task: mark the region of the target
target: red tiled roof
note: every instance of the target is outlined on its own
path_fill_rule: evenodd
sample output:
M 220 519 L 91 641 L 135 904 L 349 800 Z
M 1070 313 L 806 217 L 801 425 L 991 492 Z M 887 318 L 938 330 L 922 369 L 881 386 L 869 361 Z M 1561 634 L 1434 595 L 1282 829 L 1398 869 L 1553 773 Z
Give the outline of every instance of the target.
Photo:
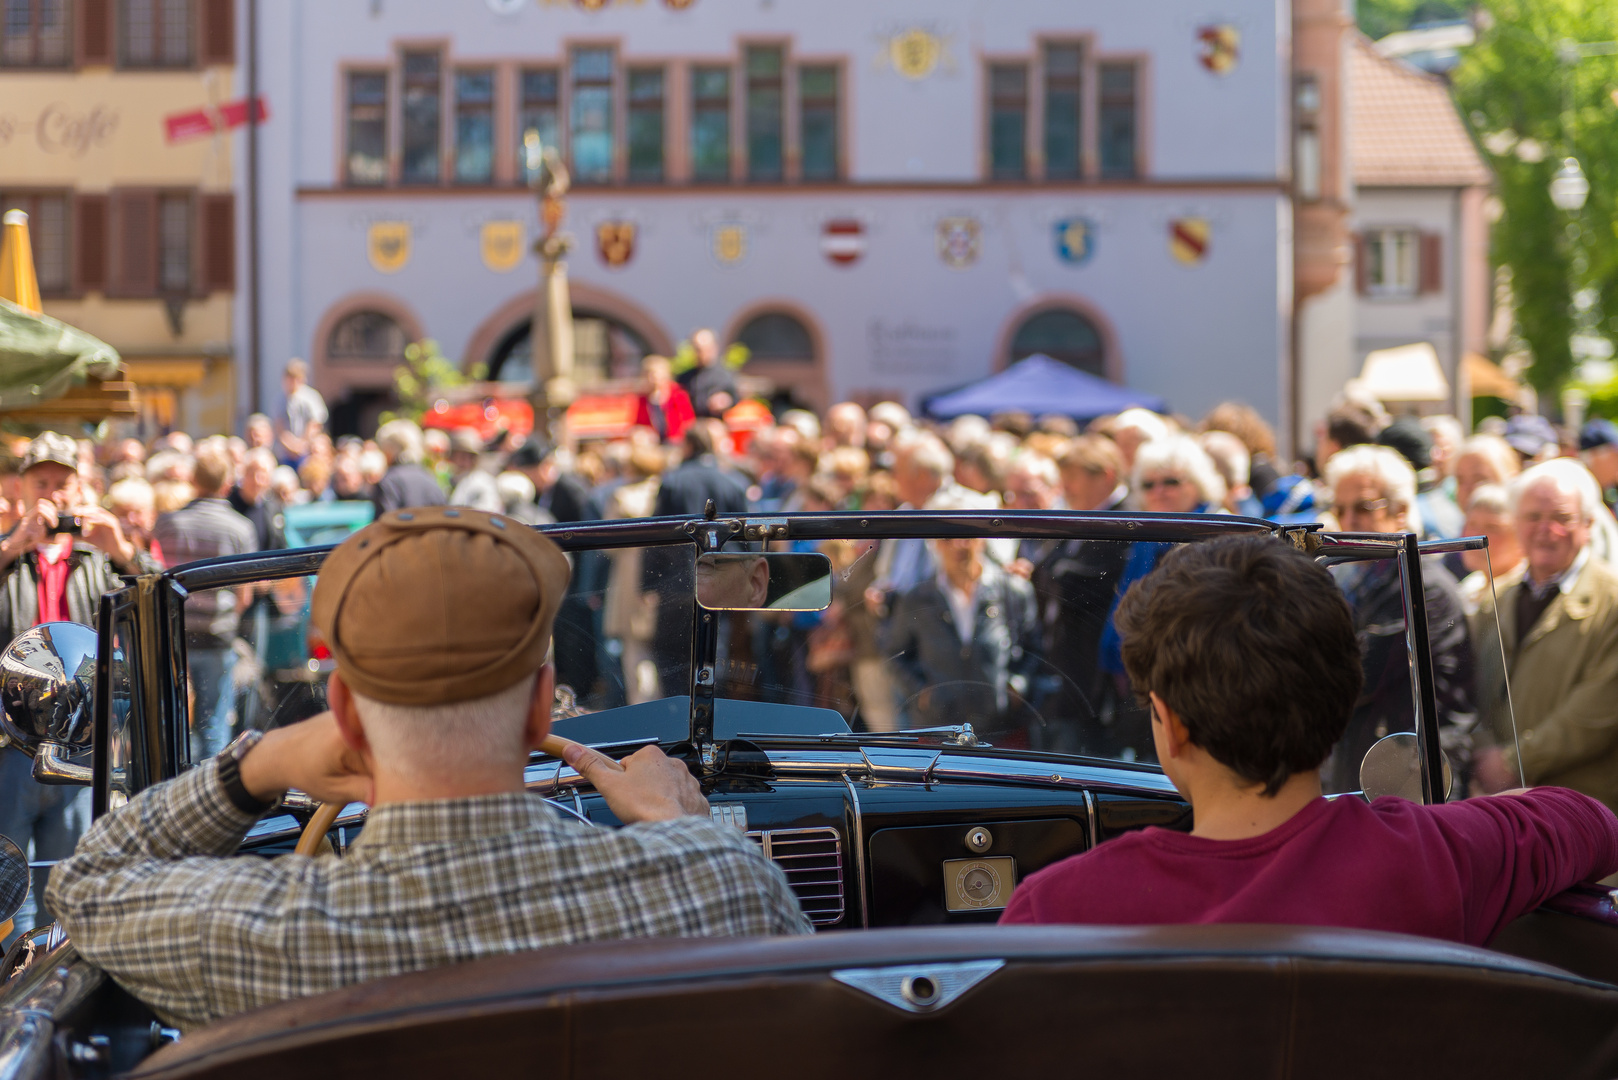
M 1399 60 L 1380 56 L 1366 37 L 1356 34 L 1348 52 L 1349 150 L 1354 182 L 1362 186 L 1458 186 L 1490 183 L 1492 178 L 1466 131 L 1445 82 Z

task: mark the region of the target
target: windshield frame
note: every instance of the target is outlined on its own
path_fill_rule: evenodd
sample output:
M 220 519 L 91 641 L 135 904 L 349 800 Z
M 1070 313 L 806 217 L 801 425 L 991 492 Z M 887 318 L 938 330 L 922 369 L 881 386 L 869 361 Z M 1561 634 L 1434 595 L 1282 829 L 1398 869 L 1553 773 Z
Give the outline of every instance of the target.
M 765 541 L 982 537 L 1184 543 L 1232 535 L 1271 535 L 1285 540 L 1325 563 L 1394 558 L 1399 560 L 1418 744 L 1421 753 L 1424 802 L 1438 801 L 1432 793 L 1442 791 L 1442 759 L 1432 750 L 1438 746 L 1438 718 L 1424 608 L 1414 600 L 1422 596 L 1420 556 L 1487 547 L 1485 537 L 1421 543 L 1415 535 L 1326 532 L 1320 523 L 1278 523 L 1240 516 L 1122 512 L 983 510 L 979 511 L 795 512 L 707 519 L 678 516 L 536 526 L 566 552 L 690 543 L 698 552 L 718 550 L 731 541 Z M 217 558 L 176 567 L 160 576 L 178 597 L 203 589 L 231 587 L 265 579 L 316 574 L 334 545 Z M 690 743 L 705 757 L 713 756 L 713 679 L 702 679 L 703 667 L 713 668 L 717 645 L 714 633 L 698 633 L 692 638 Z M 181 643 L 170 644 L 174 657 L 142 656 L 144 698 L 165 697 L 170 702 L 185 700 L 185 664 Z M 171 738 L 163 738 L 163 749 L 150 756 L 158 780 L 177 773 Z M 179 603 L 142 606 L 137 617 L 177 620 Z M 155 695 L 154 676 L 171 685 L 167 694 Z M 141 635 L 142 647 L 165 636 L 150 632 Z M 141 734 L 150 738 L 152 724 L 146 719 Z

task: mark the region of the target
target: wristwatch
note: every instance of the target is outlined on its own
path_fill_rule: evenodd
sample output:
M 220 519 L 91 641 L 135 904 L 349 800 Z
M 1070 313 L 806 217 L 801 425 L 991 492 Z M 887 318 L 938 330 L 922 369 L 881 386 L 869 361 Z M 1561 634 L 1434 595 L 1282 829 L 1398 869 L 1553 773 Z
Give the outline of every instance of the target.
M 236 808 L 249 815 L 258 816 L 274 808 L 281 801 L 279 797 L 272 801 L 266 802 L 252 795 L 243 784 L 240 774 L 240 762 L 258 743 L 265 736 L 263 731 L 251 729 L 244 732 L 231 742 L 219 756 L 219 780 L 227 796 Z

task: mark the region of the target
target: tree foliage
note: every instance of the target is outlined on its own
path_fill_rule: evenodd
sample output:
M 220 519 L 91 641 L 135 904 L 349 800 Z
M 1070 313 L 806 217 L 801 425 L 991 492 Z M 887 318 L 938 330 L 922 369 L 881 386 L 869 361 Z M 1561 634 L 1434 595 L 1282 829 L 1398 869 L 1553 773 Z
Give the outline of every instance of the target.
M 483 376 L 483 365 L 476 365 L 471 372 L 463 372 L 459 366 L 445 356 L 435 340 L 426 339 L 407 345 L 404 351 L 404 361 L 394 369 L 394 384 L 399 406 L 396 410 L 384 413 L 381 418 L 384 422 L 397 418 L 405 418 L 420 423 L 422 417 L 448 390 L 480 380 Z
M 1357 0 L 1356 16 L 1359 27 L 1365 34 L 1374 39 L 1424 23 L 1460 18 L 1467 15 L 1471 5 L 1463 0 Z
M 1569 64 L 1558 51 L 1562 42 L 1597 43 L 1618 37 L 1618 0 L 1486 0 L 1478 42 L 1465 52 L 1454 74 L 1455 93 L 1495 172 L 1502 213 L 1494 227 L 1492 249 L 1495 262 L 1510 269 L 1517 333 L 1532 359 L 1527 378 L 1542 395 L 1552 395 L 1571 377 L 1574 362 L 1569 339 L 1576 329 L 1612 340 L 1618 330 L 1618 126 L 1618 57 L 1594 54 Z M 1554 174 L 1568 154 L 1578 158 L 1592 188 L 1583 210 L 1572 214 L 1555 208 L 1548 191 Z M 1579 313 L 1573 305 L 1576 292 L 1593 289 L 1597 301 Z

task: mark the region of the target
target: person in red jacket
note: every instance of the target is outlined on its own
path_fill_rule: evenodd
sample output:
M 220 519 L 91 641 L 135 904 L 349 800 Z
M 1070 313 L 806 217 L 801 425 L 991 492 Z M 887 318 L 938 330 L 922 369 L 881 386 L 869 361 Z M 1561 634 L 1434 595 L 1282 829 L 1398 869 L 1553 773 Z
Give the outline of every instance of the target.
M 1194 823 L 1190 835 L 1157 827 L 1130 833 L 1031 874 L 1016 890 L 1000 922 L 1110 924 L 1261 923 L 1335 926 L 1399 932 L 1483 945 L 1508 923 L 1575 884 L 1618 872 L 1618 820 L 1601 802 L 1563 788 L 1518 789 L 1488 798 L 1425 807 L 1397 798 L 1323 797 L 1319 769 L 1345 730 L 1363 679 L 1350 609 L 1331 576 L 1307 556 L 1270 537 L 1234 537 L 1178 547 L 1126 594 L 1117 612 L 1124 664 L 1135 689 L 1149 701 L 1153 739 L 1165 773 L 1191 805 Z
M 651 355 L 642 361 L 643 391 L 639 400 L 635 425 L 653 428 L 665 443 L 678 443 L 687 427 L 696 418 L 689 394 L 672 378 L 670 360 L 661 356 Z

